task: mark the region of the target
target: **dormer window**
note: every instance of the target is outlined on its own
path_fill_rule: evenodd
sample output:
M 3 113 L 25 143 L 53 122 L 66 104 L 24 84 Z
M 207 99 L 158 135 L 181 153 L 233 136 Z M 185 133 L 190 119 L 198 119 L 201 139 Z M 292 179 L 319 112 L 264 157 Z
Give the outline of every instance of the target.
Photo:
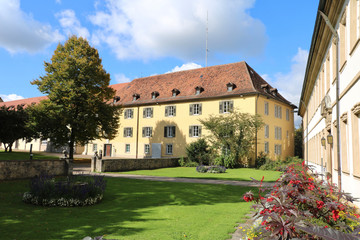
M 262 90 L 263 88 L 265 92 L 268 93 L 269 93 L 269 85 L 267 84 L 262 84 L 261 86 Z
M 232 90 L 236 88 L 236 85 L 233 83 L 230 82 L 226 84 L 227 88 L 228 93 L 229 92 L 234 91 Z
M 271 88 L 270 91 L 272 95 L 277 96 L 277 88 Z
M 134 95 L 133 93 L 133 101 L 135 101 L 140 98 L 140 95 L 135 93 Z
M 113 99 L 113 103 L 118 103 L 116 102 L 120 101 L 120 97 L 119 96 L 115 96 Z
M 172 91 L 172 96 L 175 97 L 181 92 L 177 89 L 175 87 Z
M 200 93 L 204 91 L 204 88 L 200 87 L 202 86 L 197 86 L 195 89 L 195 95 L 199 95 Z
M 156 99 L 159 95 L 160 94 L 156 91 L 155 91 L 151 93 L 151 97 L 152 99 Z

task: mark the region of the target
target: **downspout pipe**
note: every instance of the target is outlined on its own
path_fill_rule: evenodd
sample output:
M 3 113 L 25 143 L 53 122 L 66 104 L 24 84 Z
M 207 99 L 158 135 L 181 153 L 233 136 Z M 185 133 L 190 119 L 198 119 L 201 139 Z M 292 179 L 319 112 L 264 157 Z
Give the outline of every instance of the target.
M 336 52 L 336 118 L 337 146 L 337 153 L 338 173 L 338 187 L 340 192 L 342 188 L 341 181 L 342 171 L 341 166 L 341 162 L 340 135 L 340 117 L 339 96 L 339 66 L 340 65 L 339 58 L 339 36 L 337 32 L 332 25 L 330 21 L 326 15 L 323 12 L 319 11 L 319 13 L 323 18 L 327 26 L 328 26 L 332 33 L 334 38 L 335 38 Z
M 309 129 L 308 122 L 308 117 L 309 113 L 307 111 L 307 107 L 302 99 L 300 99 L 301 103 L 304 105 L 306 114 L 306 165 L 308 165 L 308 127 Z

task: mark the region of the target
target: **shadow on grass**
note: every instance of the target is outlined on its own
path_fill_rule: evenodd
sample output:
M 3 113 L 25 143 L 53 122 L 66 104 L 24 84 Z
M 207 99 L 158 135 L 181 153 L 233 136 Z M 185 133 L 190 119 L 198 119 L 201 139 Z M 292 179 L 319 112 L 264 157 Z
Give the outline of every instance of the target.
M 153 219 L 148 212 L 155 211 L 158 206 L 185 206 L 212 205 L 220 203 L 237 203 L 241 201 L 241 195 L 252 188 L 223 185 L 214 185 L 179 183 L 160 182 L 115 178 L 107 178 L 107 187 L 103 201 L 97 205 L 77 208 L 54 208 L 35 206 L 23 203 L 21 199 L 22 193 L 27 190 L 28 181 L 14 181 L 0 182 L 0 226 L 4 239 L 81 239 L 86 236 L 98 236 L 106 234 L 110 234 L 109 238 L 120 238 L 148 230 L 142 222 L 150 221 L 157 222 L 166 221 L 166 216 L 156 215 Z M 137 222 L 139 227 L 128 227 L 130 222 Z

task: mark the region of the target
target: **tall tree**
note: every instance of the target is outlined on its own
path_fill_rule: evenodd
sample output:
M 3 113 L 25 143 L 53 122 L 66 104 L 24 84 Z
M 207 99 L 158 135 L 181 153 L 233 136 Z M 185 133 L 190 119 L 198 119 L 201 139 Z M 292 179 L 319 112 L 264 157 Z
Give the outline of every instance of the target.
M 294 145 L 295 143 L 295 156 L 298 156 L 299 158 L 303 158 L 303 134 L 302 127 L 301 127 L 295 130 Z
M 27 126 L 28 117 L 28 113 L 21 104 L 17 106 L 10 106 L 8 107 L 4 106 L 0 107 L 0 121 L 1 125 L 0 130 L 0 142 L 4 143 L 5 151 L 12 152 L 12 147 L 15 141 L 19 139 L 23 139 L 30 140 L 34 135 Z
M 203 124 L 205 128 L 211 132 L 207 137 L 213 148 L 218 149 L 218 152 L 223 152 L 224 149 L 234 155 L 235 161 L 239 162 L 246 158 L 251 158 L 253 152 L 255 141 L 256 132 L 263 126 L 263 122 L 260 116 L 251 114 L 234 111 L 229 114 L 217 115 L 213 115 L 205 119 L 199 121 Z
M 74 147 L 74 143 L 83 145 L 94 139 L 103 138 L 112 139 L 116 135 L 119 125 L 119 118 L 120 110 L 118 106 L 111 103 L 116 91 L 109 87 L 110 79 L 110 75 L 104 70 L 97 50 L 89 45 L 85 39 L 72 36 L 66 41 L 64 45 L 59 44 L 52 57 L 50 62 L 44 62 L 46 75 L 32 82 L 33 85 L 37 85 L 39 90 L 43 93 L 48 95 L 48 100 L 44 100 L 40 104 L 32 106 L 30 110 L 32 121 L 32 127 L 40 132 L 42 138 L 49 138 L 56 146 L 69 145 L 69 157 L 73 159 Z

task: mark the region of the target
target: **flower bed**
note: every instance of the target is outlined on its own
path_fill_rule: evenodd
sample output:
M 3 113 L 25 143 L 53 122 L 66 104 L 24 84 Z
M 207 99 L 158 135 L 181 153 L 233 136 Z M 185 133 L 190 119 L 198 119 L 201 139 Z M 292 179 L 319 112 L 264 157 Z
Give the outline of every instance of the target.
M 200 173 L 224 173 L 226 172 L 226 168 L 222 166 L 207 166 L 201 165 L 196 167 L 196 171 Z
M 254 218 L 261 219 L 261 225 L 256 228 L 254 232 L 256 232 L 253 239 L 290 239 L 294 238 L 301 239 L 360 239 L 360 216 L 356 213 L 357 209 L 348 204 L 354 200 L 349 194 L 341 192 L 327 181 L 320 180 L 320 175 L 313 172 L 311 168 L 302 163 L 297 166 L 290 166 L 278 180 L 274 187 L 270 189 L 265 189 L 260 186 L 258 194 L 250 192 L 246 193 L 243 197 L 245 201 L 253 201 L 257 204 L 253 206 L 257 211 Z
M 55 177 L 42 175 L 34 178 L 30 181 L 30 191 L 23 194 L 23 201 L 30 204 L 46 206 L 59 206 L 64 207 L 83 206 L 96 204 L 102 200 L 104 191 L 106 186 L 106 182 L 103 176 L 95 176 L 89 177 L 80 175 L 67 177 L 66 179 L 56 180 Z

